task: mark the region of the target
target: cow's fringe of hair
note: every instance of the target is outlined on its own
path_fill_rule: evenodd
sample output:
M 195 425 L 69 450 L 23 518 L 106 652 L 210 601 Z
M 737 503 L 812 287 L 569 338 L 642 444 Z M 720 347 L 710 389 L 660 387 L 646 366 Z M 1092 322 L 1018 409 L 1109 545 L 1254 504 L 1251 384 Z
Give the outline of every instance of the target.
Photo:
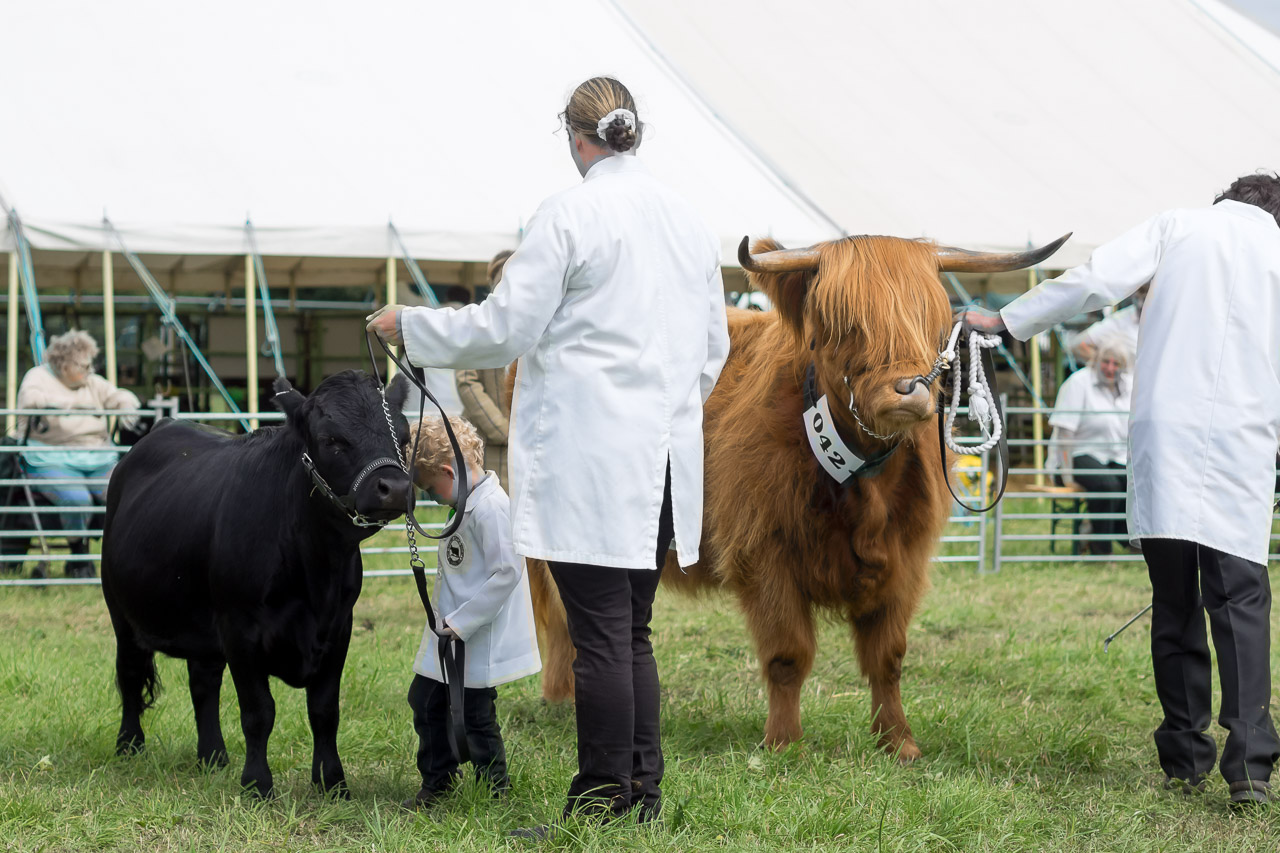
M 881 363 L 913 363 L 936 354 L 942 341 L 931 339 L 929 331 L 949 326 L 950 307 L 942 287 L 920 287 L 921 282 L 937 281 L 938 266 L 933 243 L 874 236 L 857 236 L 821 245 L 818 273 L 806 298 L 814 317 L 822 326 L 829 344 L 838 344 L 840 335 L 859 331 L 873 346 Z

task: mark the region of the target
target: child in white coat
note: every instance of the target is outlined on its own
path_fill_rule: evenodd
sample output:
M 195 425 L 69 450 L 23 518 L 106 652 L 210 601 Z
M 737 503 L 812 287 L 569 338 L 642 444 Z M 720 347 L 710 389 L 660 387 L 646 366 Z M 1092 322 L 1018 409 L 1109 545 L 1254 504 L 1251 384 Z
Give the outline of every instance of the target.
M 439 543 L 434 603 L 440 628 L 455 634 L 465 643 L 464 701 L 467 742 L 477 779 L 486 782 L 497 797 L 509 788 L 505 750 L 495 712 L 496 686 L 538 672 L 541 667 L 524 559 L 512 549 L 508 497 L 495 473 L 483 471 L 483 443 L 472 424 L 457 417 L 449 420 L 467 463 L 470 492 L 459 530 Z M 415 675 L 408 696 L 419 741 L 417 764 L 422 782 L 419 792 L 402 804 L 411 810 L 431 805 L 448 792 L 461 777 L 448 740 L 448 695 L 436 651 L 438 638 L 427 628 L 414 664 Z M 413 466 L 414 482 L 439 503 L 457 506 L 455 460 L 441 418 L 427 418 L 410 430 L 419 434 Z

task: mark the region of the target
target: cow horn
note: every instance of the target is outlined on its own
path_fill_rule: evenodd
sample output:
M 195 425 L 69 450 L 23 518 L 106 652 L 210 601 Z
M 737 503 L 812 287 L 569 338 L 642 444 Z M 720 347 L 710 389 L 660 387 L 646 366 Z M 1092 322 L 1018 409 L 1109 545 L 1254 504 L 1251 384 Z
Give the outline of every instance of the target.
M 811 270 L 817 269 L 819 261 L 819 251 L 813 248 L 792 250 L 777 250 L 753 255 L 749 251 L 749 237 L 744 237 L 738 249 L 738 259 L 743 269 L 755 273 L 776 273 Z
M 936 246 L 935 252 L 939 265 L 939 270 L 943 272 L 1002 272 L 1026 268 L 1038 264 L 1052 255 L 1072 236 L 1070 232 L 1050 244 L 1023 252 L 1009 253 L 978 252 L 943 246 Z

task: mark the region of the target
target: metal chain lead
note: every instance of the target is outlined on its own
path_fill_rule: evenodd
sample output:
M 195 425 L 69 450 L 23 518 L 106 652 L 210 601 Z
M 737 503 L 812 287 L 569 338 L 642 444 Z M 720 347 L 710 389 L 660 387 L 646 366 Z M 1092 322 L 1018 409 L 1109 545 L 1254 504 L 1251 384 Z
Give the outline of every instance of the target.
M 381 402 L 385 418 L 402 468 L 412 481 L 412 473 L 410 464 L 404 460 L 404 450 L 399 445 L 395 430 L 394 424 L 385 395 L 384 389 L 381 393 Z M 425 564 L 420 556 L 412 524 L 406 520 L 405 526 L 407 543 L 410 550 L 410 556 L 409 561 L 411 569 L 425 571 Z
M 848 409 L 853 415 L 858 425 L 863 432 L 872 437 L 882 441 L 889 442 L 893 440 L 899 433 L 894 433 L 888 436 L 881 435 L 869 429 L 861 420 L 856 408 L 852 389 L 850 385 L 847 375 L 844 380 L 850 396 L 849 400 Z

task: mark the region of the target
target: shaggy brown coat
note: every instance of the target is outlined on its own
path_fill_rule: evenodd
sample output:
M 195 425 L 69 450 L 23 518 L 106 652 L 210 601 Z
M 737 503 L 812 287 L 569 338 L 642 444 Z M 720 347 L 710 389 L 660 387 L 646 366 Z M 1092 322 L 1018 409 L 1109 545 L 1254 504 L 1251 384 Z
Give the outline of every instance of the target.
M 904 408 L 897 382 L 928 371 L 948 331 L 950 312 L 931 244 L 891 238 L 855 237 L 822 246 L 818 271 L 755 275 L 753 283 L 771 297 L 776 310 L 769 312 L 730 311 L 731 355 L 705 408 L 705 513 L 699 563 L 682 573 L 671 556 L 662 581 L 682 591 L 724 588 L 739 598 L 770 695 L 764 742 L 778 748 L 802 736 L 798 698 L 815 656 L 814 607 L 833 612 L 850 624 L 862 671 L 871 683 L 873 729 L 883 747 L 906 761 L 920 756 L 902 708 L 899 685 L 908 625 L 928 584 L 928 573 L 950 506 L 930 403 Z M 815 366 L 819 395 L 827 393 L 844 441 L 866 455 L 881 453 L 893 442 L 900 446 L 879 474 L 839 485 L 822 470 L 810 449 L 802 420 L 804 375 L 811 361 Z M 572 695 L 572 651 L 554 587 L 544 565 L 532 563 L 529 573 L 546 660 L 543 695 L 557 701 Z M 885 443 L 860 430 L 848 408 L 850 392 L 867 427 L 893 440 Z M 778 248 L 771 241 L 760 241 L 755 253 Z

